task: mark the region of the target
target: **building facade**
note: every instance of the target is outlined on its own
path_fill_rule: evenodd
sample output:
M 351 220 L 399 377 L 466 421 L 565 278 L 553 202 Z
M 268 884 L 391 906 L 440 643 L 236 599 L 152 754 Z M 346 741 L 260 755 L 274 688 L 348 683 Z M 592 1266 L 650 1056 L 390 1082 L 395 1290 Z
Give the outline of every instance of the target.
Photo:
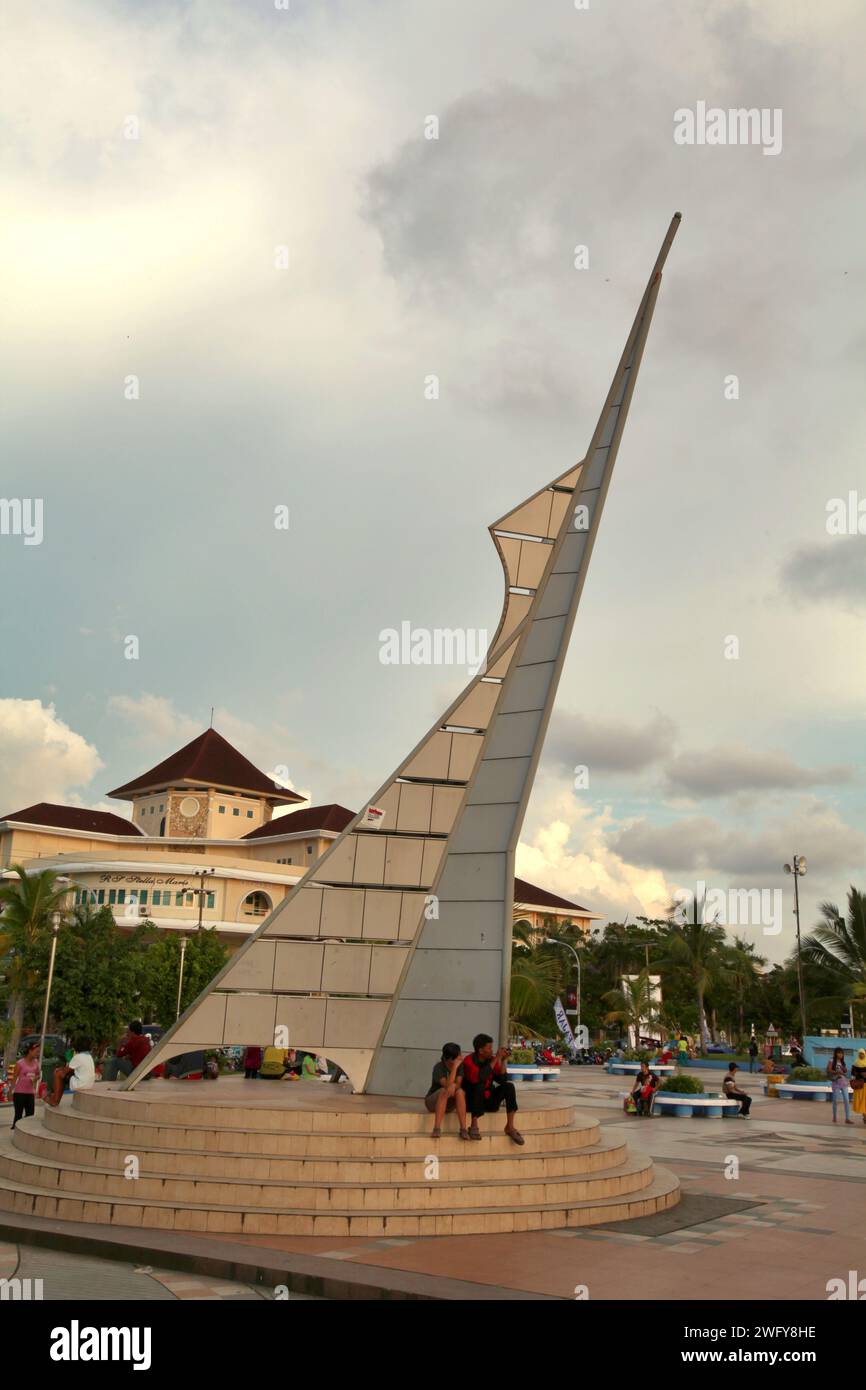
M 0 874 L 8 879 L 15 864 L 32 874 L 48 868 L 69 878 L 71 901 L 109 907 L 121 928 L 131 930 L 148 919 L 160 930 L 184 932 L 207 926 L 233 950 L 255 930 L 348 825 L 355 813 L 337 804 L 289 808 L 304 799 L 262 774 L 214 729 L 208 730 L 169 758 L 107 795 L 130 805 L 129 816 L 43 802 L 6 814 L 0 822 Z M 552 919 L 583 933 L 598 915 L 521 880 L 515 880 L 515 920 L 528 920 L 541 931 Z

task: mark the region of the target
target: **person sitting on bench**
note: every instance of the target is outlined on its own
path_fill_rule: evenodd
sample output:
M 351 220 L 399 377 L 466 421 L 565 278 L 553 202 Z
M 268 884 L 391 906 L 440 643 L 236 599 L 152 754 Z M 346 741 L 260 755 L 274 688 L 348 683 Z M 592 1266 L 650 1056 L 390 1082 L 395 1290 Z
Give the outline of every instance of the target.
M 441 1136 L 442 1122 L 446 1112 L 456 1111 L 459 1123 L 459 1134 L 461 1139 L 468 1140 L 466 1096 L 462 1087 L 463 1073 L 461 1049 L 457 1043 L 446 1043 L 442 1049 L 441 1060 L 433 1066 L 430 1088 L 425 1097 L 425 1108 L 434 1114 L 434 1125 L 431 1136 L 437 1139 Z
M 640 1071 L 637 1075 L 632 1093 L 632 1097 L 636 1106 L 636 1112 L 639 1116 L 651 1114 L 653 1096 L 659 1084 L 657 1075 L 651 1071 L 647 1062 L 643 1061 L 640 1065 Z
M 504 1101 L 507 1115 L 505 1132 L 514 1143 L 522 1145 L 526 1142 L 514 1126 L 514 1116 L 518 1108 L 514 1084 L 507 1079 L 507 1066 L 508 1048 L 500 1047 L 494 1056 L 493 1040 L 488 1034 L 478 1034 L 473 1041 L 473 1052 L 463 1059 L 463 1088 L 466 1094 L 467 1109 L 472 1121 L 469 1131 L 470 1138 L 479 1141 L 482 1137 L 478 1127 L 478 1118 L 485 1113 L 498 1111 Z
M 736 1064 L 732 1062 L 729 1066 L 729 1070 L 722 1083 L 724 1096 L 728 1099 L 740 1101 L 740 1109 L 739 1113 L 741 1117 L 748 1117 L 752 1101 L 751 1097 L 744 1091 L 738 1088 L 736 1073 L 738 1069 Z

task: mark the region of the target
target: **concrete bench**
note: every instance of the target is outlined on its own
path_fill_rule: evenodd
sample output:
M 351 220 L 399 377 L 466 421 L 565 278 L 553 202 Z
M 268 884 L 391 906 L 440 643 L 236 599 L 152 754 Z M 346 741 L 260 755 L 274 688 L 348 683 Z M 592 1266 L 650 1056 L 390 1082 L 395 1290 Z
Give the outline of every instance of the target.
M 651 1113 L 667 1114 L 679 1118 L 719 1118 L 739 1115 L 739 1102 L 722 1097 L 695 1095 L 657 1090 L 654 1095 Z M 623 1093 L 623 1100 L 631 1093 Z
M 548 1065 L 518 1064 L 509 1063 L 507 1069 L 508 1077 L 514 1081 L 523 1081 L 527 1082 L 536 1081 L 549 1082 L 557 1079 L 561 1071 L 561 1067 Z
M 616 1075 L 637 1075 L 640 1071 L 640 1063 L 615 1060 L 611 1059 L 607 1064 L 608 1073 Z M 673 1075 L 676 1071 L 676 1067 L 672 1064 L 651 1064 L 650 1070 L 659 1075 Z
M 780 1082 L 774 1086 L 775 1093 L 779 1098 L 800 1100 L 823 1101 L 830 1101 L 832 1089 L 830 1083 L 818 1082 L 788 1083 Z M 849 1085 L 849 1097 L 854 1095 Z M 766 1094 L 768 1088 L 764 1088 Z

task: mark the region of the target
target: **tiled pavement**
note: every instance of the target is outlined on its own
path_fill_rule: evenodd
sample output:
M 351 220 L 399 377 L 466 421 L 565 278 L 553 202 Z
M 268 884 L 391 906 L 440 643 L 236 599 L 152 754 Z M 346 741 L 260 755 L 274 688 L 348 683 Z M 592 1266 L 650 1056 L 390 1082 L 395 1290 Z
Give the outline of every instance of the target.
M 757 1078 L 745 1082 L 756 1098 L 751 1120 L 636 1120 L 623 1116 L 619 1096 L 623 1082 L 600 1071 L 577 1081 L 563 1078 L 561 1092 L 577 1099 L 580 1112 L 596 1116 L 607 1129 L 620 1126 L 634 1148 L 648 1152 L 679 1175 L 684 1196 L 719 1199 L 732 1210 L 696 1223 L 650 1235 L 641 1221 L 623 1227 L 482 1236 L 361 1240 L 264 1237 L 232 1238 L 238 1243 L 319 1255 L 334 1261 L 446 1277 L 568 1299 L 582 1286 L 598 1299 L 826 1299 L 826 1282 L 856 1268 L 866 1273 L 866 1127 L 832 1126 L 829 1105 L 768 1100 L 759 1095 Z M 664 1216 L 688 1218 L 689 1202 Z M 739 1177 L 727 1177 L 735 1168 L 730 1159 L 738 1160 Z
M 193 1275 L 151 1267 L 69 1253 L 48 1248 L 0 1242 L 0 1279 L 42 1280 L 42 1296 L 45 1301 L 118 1301 L 141 1302 L 164 1301 L 258 1301 L 274 1297 L 271 1290 L 199 1275 Z M 304 1296 L 291 1294 L 293 1300 Z

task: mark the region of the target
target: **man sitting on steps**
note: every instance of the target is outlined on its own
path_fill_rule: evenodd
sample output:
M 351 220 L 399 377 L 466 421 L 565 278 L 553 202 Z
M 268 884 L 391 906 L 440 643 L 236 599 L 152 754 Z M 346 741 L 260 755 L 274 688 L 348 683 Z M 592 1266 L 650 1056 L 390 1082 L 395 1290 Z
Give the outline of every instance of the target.
M 482 1137 L 478 1127 L 478 1118 L 485 1113 L 498 1111 L 504 1101 L 507 1115 L 505 1132 L 514 1143 L 522 1145 L 526 1142 L 514 1126 L 514 1116 L 518 1108 L 514 1084 L 507 1079 L 507 1066 L 508 1048 L 500 1047 L 494 1056 L 493 1040 L 488 1034 L 478 1034 L 473 1041 L 473 1052 L 463 1059 L 463 1089 L 465 1093 L 467 1111 L 472 1121 L 469 1131 L 470 1139 L 478 1140 Z

